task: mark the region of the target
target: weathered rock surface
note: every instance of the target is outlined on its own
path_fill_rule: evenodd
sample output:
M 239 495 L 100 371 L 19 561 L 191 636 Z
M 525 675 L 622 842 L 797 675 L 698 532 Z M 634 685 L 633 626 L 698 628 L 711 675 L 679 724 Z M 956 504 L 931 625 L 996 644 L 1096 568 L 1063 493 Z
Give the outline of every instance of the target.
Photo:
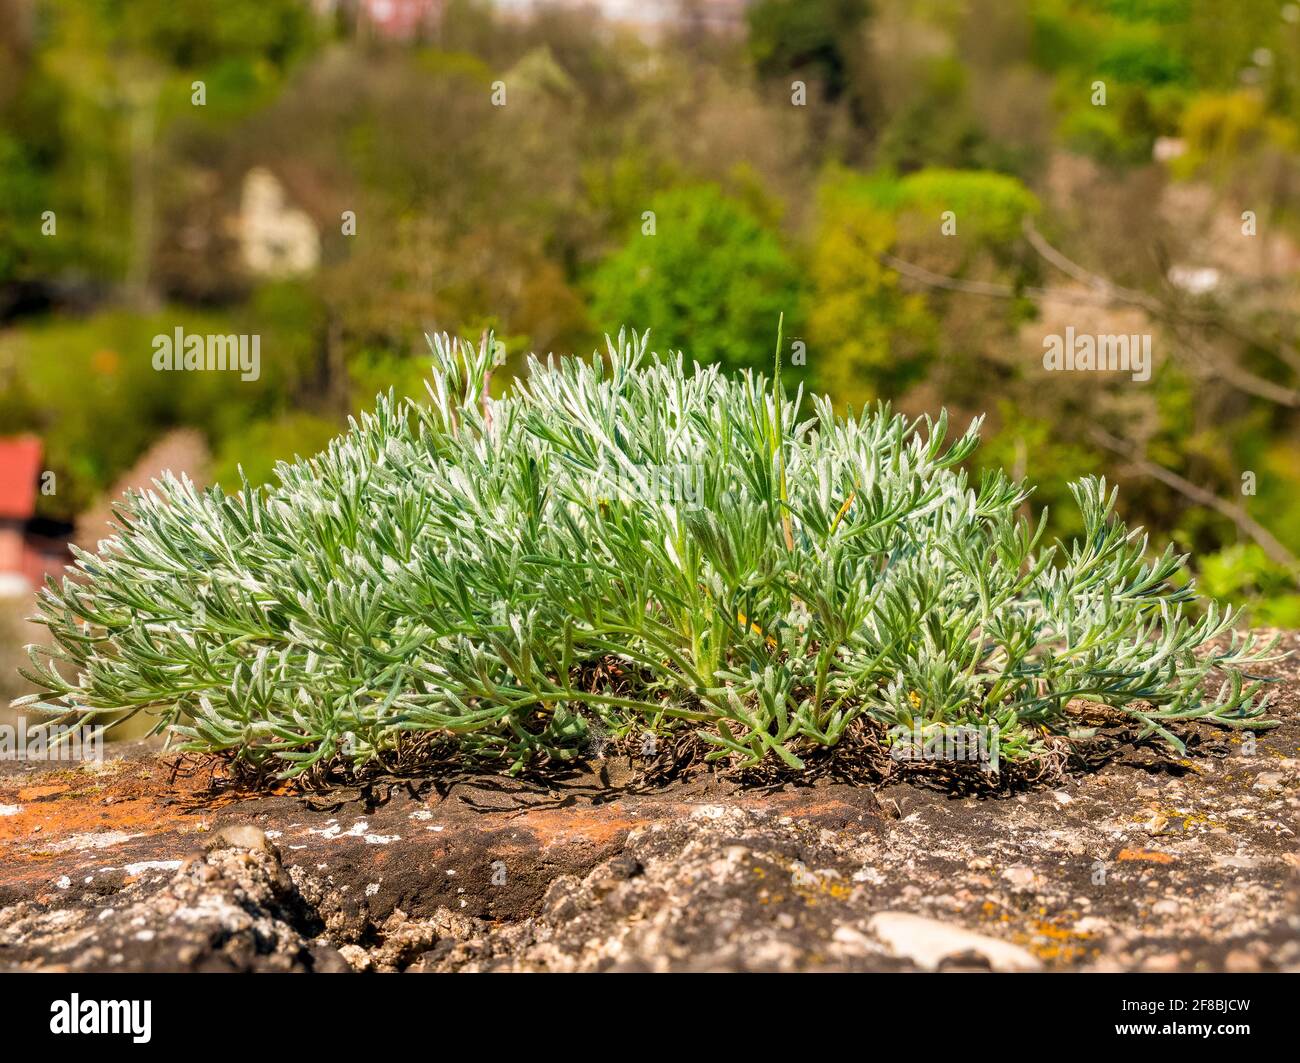
M 1255 739 L 1204 727 L 1187 731 L 1193 756 L 1173 760 L 1155 745 L 1130 749 L 1098 770 L 1013 796 L 959 798 L 899 782 L 874 789 L 832 780 L 748 789 L 727 778 L 702 774 L 660 787 L 639 783 L 626 761 L 550 786 L 482 776 L 407 781 L 327 794 L 242 793 L 197 774 L 172 776 L 176 763 L 146 743 L 112 748 L 104 765 L 0 764 L 0 967 L 24 969 L 299 970 L 589 970 L 1044 969 L 1243 970 L 1300 969 L 1300 867 L 1295 834 L 1300 791 L 1300 656 L 1274 667 L 1283 679 L 1271 714 L 1283 724 Z

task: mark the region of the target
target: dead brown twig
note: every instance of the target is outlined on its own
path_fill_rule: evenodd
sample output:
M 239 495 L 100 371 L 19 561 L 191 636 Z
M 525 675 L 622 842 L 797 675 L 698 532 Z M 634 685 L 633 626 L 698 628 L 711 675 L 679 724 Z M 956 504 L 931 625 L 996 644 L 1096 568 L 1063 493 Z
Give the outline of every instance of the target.
M 1160 481 L 1191 500 L 1213 509 L 1234 522 L 1241 531 L 1255 541 L 1273 562 L 1290 570 L 1293 578 L 1300 586 L 1300 560 L 1266 528 L 1253 519 L 1243 508 L 1190 481 L 1167 468 L 1140 455 L 1137 449 L 1098 426 L 1090 428 L 1090 437 L 1101 446 L 1124 457 L 1137 471 Z

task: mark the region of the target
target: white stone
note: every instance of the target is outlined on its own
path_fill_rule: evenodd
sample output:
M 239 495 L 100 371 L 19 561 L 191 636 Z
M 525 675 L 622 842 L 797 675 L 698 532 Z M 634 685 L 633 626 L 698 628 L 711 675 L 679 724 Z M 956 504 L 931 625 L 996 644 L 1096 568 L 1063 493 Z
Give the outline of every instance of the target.
M 881 912 L 871 918 L 867 928 L 897 956 L 910 959 L 923 968 L 935 971 L 944 959 L 973 952 L 985 958 L 993 969 L 1007 971 L 1028 971 L 1041 969 L 1041 963 L 1031 954 L 1018 946 L 956 926 L 915 914 L 902 912 Z

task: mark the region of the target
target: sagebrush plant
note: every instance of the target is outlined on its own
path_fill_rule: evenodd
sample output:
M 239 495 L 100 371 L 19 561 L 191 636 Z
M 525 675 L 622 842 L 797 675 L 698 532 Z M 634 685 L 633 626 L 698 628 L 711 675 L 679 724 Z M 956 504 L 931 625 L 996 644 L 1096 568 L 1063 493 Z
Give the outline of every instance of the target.
M 1042 548 L 1043 526 L 1019 515 L 1031 491 L 998 472 L 971 486 L 961 465 L 977 445 L 979 422 L 948 443 L 946 415 L 912 422 L 885 407 L 839 418 L 827 398 L 786 394 L 779 377 L 721 371 L 647 353 L 647 338 L 620 334 L 605 358 L 535 361 L 502 400 L 487 399 L 492 347 L 436 338 L 428 404 L 383 398 L 317 457 L 278 465 L 279 486 L 224 493 L 169 476 L 119 506 L 120 530 L 93 554 L 77 551 L 76 572 L 40 592 L 38 621 L 49 626 L 56 646 L 26 674 L 43 692 L 15 703 L 85 718 L 146 710 L 194 751 L 225 752 L 248 764 L 294 776 L 318 764 L 360 768 L 422 735 L 466 758 L 490 758 L 511 769 L 574 759 L 608 737 L 695 730 L 717 757 L 748 766 L 773 757 L 798 770 L 807 751 L 835 745 L 856 720 L 889 728 L 997 727 L 1001 758 L 1025 761 L 1070 727 L 1072 699 L 1113 705 L 1181 751 L 1170 722 L 1200 718 L 1236 728 L 1267 726 L 1257 682 L 1245 684 L 1240 666 L 1269 652 L 1248 635 L 1205 646 L 1233 626 L 1231 610 L 1190 608 L 1194 592 L 1169 582 L 1183 561 L 1170 550 L 1148 560 L 1145 536 L 1116 520 L 1105 480 L 1083 479 L 1074 488 L 1087 533 L 1073 544 Z

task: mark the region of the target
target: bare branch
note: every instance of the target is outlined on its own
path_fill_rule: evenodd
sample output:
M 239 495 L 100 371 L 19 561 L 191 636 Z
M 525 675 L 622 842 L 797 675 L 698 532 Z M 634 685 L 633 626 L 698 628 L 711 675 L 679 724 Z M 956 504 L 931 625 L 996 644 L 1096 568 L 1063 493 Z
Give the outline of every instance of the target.
M 1098 292 L 1029 286 L 1017 288 L 1007 284 L 965 280 L 934 272 L 881 251 L 878 256 L 882 263 L 900 274 L 927 287 L 989 297 L 1010 299 L 1024 296 L 1101 306 L 1111 305 L 1113 300 Z
M 1108 298 L 1109 302 L 1140 306 L 1176 331 L 1179 324 L 1193 322 L 1218 328 L 1242 342 L 1268 346 L 1270 342 L 1255 335 L 1245 326 L 1225 315 L 1188 314 L 1185 309 L 1136 290 L 1117 285 L 1077 264 L 1047 242 L 1037 230 L 1030 218 L 1025 216 L 1022 226 L 1026 239 L 1039 255 L 1058 269 Z M 1278 404 L 1290 407 L 1300 406 L 1300 391 L 1280 385 L 1242 368 L 1234 362 L 1211 357 L 1201 348 L 1198 353 L 1204 356 L 1208 370 L 1237 389 Z M 1281 358 L 1291 364 L 1298 352 L 1280 338 L 1273 341 Z
M 1137 448 L 1095 425 L 1089 433 L 1099 445 L 1126 458 L 1137 471 L 1160 481 L 1196 503 L 1209 507 L 1234 522 L 1237 527 L 1259 545 L 1269 559 L 1288 570 L 1293 580 L 1300 586 L 1300 560 L 1266 528 L 1253 519 L 1243 508 L 1184 478 L 1171 470 L 1140 455 Z
M 1142 292 L 1117 285 L 1075 263 L 1049 244 L 1026 218 L 1023 226 L 1027 240 L 1044 259 L 1063 272 L 1087 286 L 1087 290 L 1035 287 L 1017 288 L 1007 284 L 966 280 L 936 273 L 883 252 L 879 254 L 880 261 L 900 274 L 929 288 L 1003 299 L 1026 297 L 1100 306 L 1139 306 L 1179 335 L 1179 326 L 1195 323 L 1219 328 L 1243 342 L 1263 342 L 1254 338 L 1237 322 L 1226 323 L 1198 315 L 1189 315 L 1173 305 Z M 1235 389 L 1284 407 L 1300 409 L 1300 390 L 1278 384 L 1246 369 L 1235 361 L 1215 356 L 1183 335 L 1179 336 L 1187 348 L 1185 354 L 1195 356 L 1203 374 L 1218 377 Z M 1277 340 L 1282 358 L 1287 361 L 1297 352 L 1282 340 Z
M 1163 303 L 1146 293 L 1118 285 L 1108 279 L 1093 273 L 1071 260 L 1047 242 L 1037 230 L 1030 217 L 1026 215 L 1023 220 L 1022 229 L 1028 242 L 1038 254 L 1060 271 L 1093 289 L 1109 304 L 1124 303 L 1140 306 L 1157 316 L 1163 316 L 1167 309 Z

